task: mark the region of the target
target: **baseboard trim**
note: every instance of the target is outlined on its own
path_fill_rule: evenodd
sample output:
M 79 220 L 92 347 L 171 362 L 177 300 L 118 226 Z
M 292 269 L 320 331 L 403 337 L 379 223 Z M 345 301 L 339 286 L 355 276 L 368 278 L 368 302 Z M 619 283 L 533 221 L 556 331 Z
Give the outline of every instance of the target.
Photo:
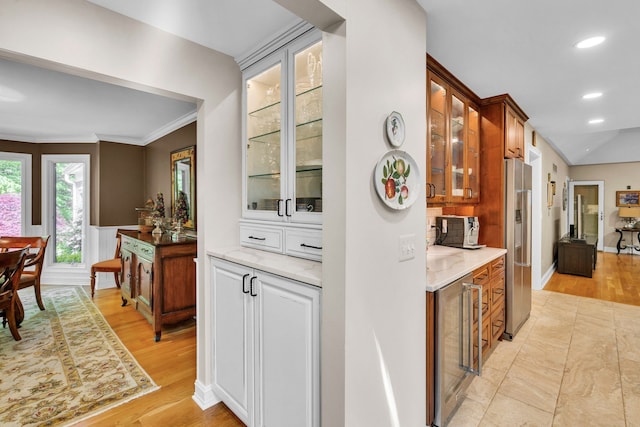
M 222 401 L 214 394 L 211 385 L 206 385 L 202 383 L 197 379 L 195 382 L 195 390 L 194 394 L 192 398 L 200 408 L 204 410 L 209 408 Z

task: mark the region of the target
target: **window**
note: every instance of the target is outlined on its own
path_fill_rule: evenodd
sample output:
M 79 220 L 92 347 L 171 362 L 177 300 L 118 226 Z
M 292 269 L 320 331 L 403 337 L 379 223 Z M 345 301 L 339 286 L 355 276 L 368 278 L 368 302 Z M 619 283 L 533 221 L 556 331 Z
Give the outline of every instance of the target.
M 0 235 L 13 236 L 26 235 L 31 224 L 31 155 L 27 154 L 0 152 Z
M 76 272 L 80 275 L 85 275 L 89 265 L 88 248 L 89 188 L 89 155 L 43 155 L 42 159 L 43 177 L 43 210 L 42 208 L 44 234 L 51 235 L 46 254 L 46 264 L 52 272 Z

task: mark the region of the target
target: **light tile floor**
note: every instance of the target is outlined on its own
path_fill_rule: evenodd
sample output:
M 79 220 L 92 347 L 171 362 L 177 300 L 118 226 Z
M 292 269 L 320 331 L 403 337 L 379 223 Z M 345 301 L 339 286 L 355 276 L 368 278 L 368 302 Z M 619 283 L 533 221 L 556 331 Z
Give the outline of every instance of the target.
M 467 392 L 467 396 L 451 420 L 448 426 L 640 426 L 640 307 L 546 291 L 533 291 L 531 316 L 513 340 L 501 342 L 484 365 L 482 376 L 475 378 Z

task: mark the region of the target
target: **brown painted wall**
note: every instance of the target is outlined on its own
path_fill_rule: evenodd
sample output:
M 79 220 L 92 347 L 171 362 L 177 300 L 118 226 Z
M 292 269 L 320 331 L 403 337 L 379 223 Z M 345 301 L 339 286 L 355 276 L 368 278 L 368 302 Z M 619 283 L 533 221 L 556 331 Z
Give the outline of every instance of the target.
M 95 175 L 99 184 L 95 197 L 98 202 L 99 208 L 92 212 L 92 223 L 101 226 L 132 225 L 137 223 L 136 207 L 144 206 L 144 195 L 143 191 L 145 178 L 145 147 L 133 145 L 100 141 L 98 145 L 99 159 Z
M 41 224 L 41 156 L 45 154 L 89 154 L 91 158 L 90 166 L 91 196 L 90 204 L 91 208 L 90 224 L 100 226 L 137 225 L 136 207 L 144 206 L 145 200 L 149 197 L 155 198 L 157 192 L 164 192 L 168 217 L 170 213 L 171 177 L 170 153 L 175 150 L 196 144 L 196 123 L 194 122 L 144 147 L 133 145 L 101 141 L 97 143 L 30 143 L 0 140 L 0 151 L 32 154 L 32 221 L 35 226 Z
M 144 191 L 145 199 L 150 197 L 155 201 L 157 192 L 162 192 L 164 197 L 165 205 L 165 214 L 168 218 L 172 215 L 171 204 L 171 175 L 170 152 L 191 146 L 196 145 L 196 121 L 153 142 L 146 146 L 146 164 L 154 167 L 147 167 L 146 178 L 146 182 Z

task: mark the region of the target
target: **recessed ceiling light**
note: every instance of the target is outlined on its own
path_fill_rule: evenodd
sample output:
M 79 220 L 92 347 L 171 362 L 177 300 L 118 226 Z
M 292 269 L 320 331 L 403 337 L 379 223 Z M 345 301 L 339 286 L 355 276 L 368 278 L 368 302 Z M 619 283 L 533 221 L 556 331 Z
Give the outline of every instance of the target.
M 600 118 L 595 118 L 597 119 L 592 119 L 587 122 L 590 124 L 598 124 L 604 122 L 604 119 Z
M 593 47 L 602 43 L 605 39 L 605 37 L 601 36 L 598 36 L 594 37 L 588 38 L 577 43 L 575 46 L 580 49 L 588 48 Z
M 582 99 L 592 99 L 597 98 L 602 96 L 602 92 L 594 92 L 583 95 Z

